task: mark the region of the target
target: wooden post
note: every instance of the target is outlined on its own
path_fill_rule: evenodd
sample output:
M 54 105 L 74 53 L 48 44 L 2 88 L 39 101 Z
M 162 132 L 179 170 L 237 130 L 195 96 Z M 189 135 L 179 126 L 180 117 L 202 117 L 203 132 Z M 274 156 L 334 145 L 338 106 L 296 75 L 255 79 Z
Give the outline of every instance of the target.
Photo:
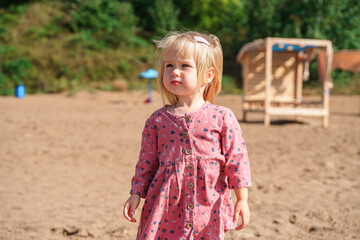
M 303 65 L 303 60 L 302 60 L 298 58 L 297 61 L 296 79 L 296 83 L 295 98 L 296 103 L 301 103 L 302 99 L 302 95 L 303 81 Z
M 302 101 L 302 97 L 303 79 L 303 69 L 304 69 L 303 65 L 303 60 L 298 57 L 296 63 L 297 68 L 296 72 L 296 76 L 295 93 L 295 101 L 294 106 L 295 108 L 299 106 L 299 103 L 300 105 Z M 295 117 L 295 121 L 299 122 L 301 120 L 300 116 L 296 115 Z
M 326 73 L 325 78 L 323 82 L 323 107 L 325 111 L 325 116 L 322 117 L 322 125 L 324 128 L 328 127 L 329 123 L 329 110 L 330 96 L 330 92 L 331 86 L 330 88 L 331 80 L 331 70 L 333 54 L 332 44 L 333 43 L 329 42 L 326 47 Z
M 267 39 L 266 37 L 265 56 L 265 100 L 264 109 L 265 113 L 264 118 L 264 122 L 265 126 L 269 126 L 270 124 L 270 117 L 269 110 L 271 106 L 271 92 L 272 72 L 272 40 L 269 36 Z
M 246 122 L 247 116 L 247 112 L 244 108 L 243 110 L 243 116 L 242 120 L 245 122 Z
M 243 87 L 242 105 L 243 117 L 243 121 L 246 122 L 247 112 L 247 106 L 244 106 L 248 103 L 246 103 L 247 87 L 249 79 L 248 75 L 250 66 L 250 60 L 249 62 L 250 56 L 249 58 L 249 53 L 246 53 L 246 54 L 243 61 L 242 66 Z

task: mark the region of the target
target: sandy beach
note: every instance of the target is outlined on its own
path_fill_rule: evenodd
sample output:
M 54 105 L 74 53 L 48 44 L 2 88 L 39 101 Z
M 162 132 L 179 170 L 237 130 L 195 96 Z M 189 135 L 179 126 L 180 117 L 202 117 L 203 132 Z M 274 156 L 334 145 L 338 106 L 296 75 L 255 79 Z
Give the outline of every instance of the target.
M 147 117 L 162 105 L 158 94 L 154 92 L 154 103 L 144 104 L 147 93 L 143 91 L 127 92 L 80 92 L 70 98 L 66 93 L 56 94 L 27 95 L 23 100 L 12 97 L 0 97 L 0 240 L 93 239 L 135 239 L 138 224 L 128 223 L 122 216 L 122 207 L 129 195 L 130 182 L 138 156 L 142 128 Z M 252 220 L 246 229 L 239 231 L 231 231 L 226 234 L 226 240 L 251 239 L 360 239 L 360 96 L 331 96 L 330 111 L 330 126 L 326 129 L 322 128 L 320 118 L 302 118 L 301 122 L 294 122 L 292 118 L 274 119 L 270 127 L 264 127 L 262 114 L 249 114 L 250 122 L 242 122 L 241 95 L 219 95 L 214 103 L 232 108 L 240 122 L 247 144 L 250 157 L 253 185 L 249 190 L 249 202 Z M 139 218 L 140 208 L 135 216 Z

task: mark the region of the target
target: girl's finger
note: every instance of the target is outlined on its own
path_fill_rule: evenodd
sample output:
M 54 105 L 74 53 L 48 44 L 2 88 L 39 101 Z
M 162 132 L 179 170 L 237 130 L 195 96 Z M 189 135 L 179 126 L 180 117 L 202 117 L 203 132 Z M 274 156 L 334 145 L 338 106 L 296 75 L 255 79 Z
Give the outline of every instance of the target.
M 123 212 L 124 217 L 129 221 L 132 221 L 132 217 L 130 216 L 129 215 L 129 203 L 127 202 L 124 207 Z
M 236 226 L 236 230 L 240 230 L 245 227 L 242 223 L 241 226 L 240 224 L 237 228 Z
M 249 223 L 250 222 L 250 218 L 249 216 L 245 217 L 246 216 L 242 215 L 241 214 L 242 224 L 235 229 L 238 230 L 239 230 L 246 227 Z
M 238 222 L 239 217 L 240 213 L 240 206 L 239 208 L 238 204 L 235 205 L 234 214 L 233 221 L 234 223 Z
M 127 213 L 128 211 L 128 203 L 125 203 L 123 210 L 123 215 L 128 221 L 129 219 L 129 217 Z
M 236 223 L 238 222 L 239 214 L 240 213 L 236 212 L 234 213 L 233 222 Z
M 133 216 L 135 213 L 135 209 L 134 211 L 133 207 L 130 207 L 129 211 L 130 221 L 132 222 L 136 222 L 136 220 Z
M 236 226 L 236 230 L 238 230 L 243 229 L 246 225 L 243 220 L 241 221 L 243 221 L 242 224 L 237 227 Z
M 130 214 L 131 216 L 135 214 L 136 207 L 133 203 L 133 205 L 131 205 L 129 211 L 130 209 Z

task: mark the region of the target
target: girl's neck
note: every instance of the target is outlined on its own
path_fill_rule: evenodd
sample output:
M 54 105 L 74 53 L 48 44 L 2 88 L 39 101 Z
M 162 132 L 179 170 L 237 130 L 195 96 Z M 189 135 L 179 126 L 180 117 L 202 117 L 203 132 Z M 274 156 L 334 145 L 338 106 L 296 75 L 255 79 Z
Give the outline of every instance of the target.
M 202 98 L 192 99 L 187 98 L 185 99 L 180 97 L 178 101 L 175 105 L 173 105 L 174 110 L 177 114 L 184 115 L 184 114 L 198 110 L 200 107 L 204 105 L 206 101 L 201 97 Z

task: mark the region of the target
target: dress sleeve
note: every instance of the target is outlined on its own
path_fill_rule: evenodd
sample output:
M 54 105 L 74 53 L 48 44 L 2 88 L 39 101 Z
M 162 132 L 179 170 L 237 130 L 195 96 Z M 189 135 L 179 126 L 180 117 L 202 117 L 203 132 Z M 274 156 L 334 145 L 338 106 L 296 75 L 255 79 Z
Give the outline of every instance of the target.
M 222 150 L 225 157 L 225 173 L 228 178 L 228 187 L 231 189 L 237 189 L 251 186 L 251 177 L 250 168 L 247 149 L 245 143 L 243 135 L 239 124 L 234 114 L 231 110 L 228 110 L 225 115 L 223 119 L 224 120 L 222 130 Z
M 144 128 L 142 134 L 141 146 L 138 163 L 137 163 L 134 177 L 132 178 L 130 194 L 137 194 L 142 197 L 146 197 L 150 183 L 151 183 L 155 175 L 159 165 L 158 157 L 157 152 L 157 141 L 158 137 L 157 130 L 156 126 L 152 126 L 149 120 L 147 120 Z

